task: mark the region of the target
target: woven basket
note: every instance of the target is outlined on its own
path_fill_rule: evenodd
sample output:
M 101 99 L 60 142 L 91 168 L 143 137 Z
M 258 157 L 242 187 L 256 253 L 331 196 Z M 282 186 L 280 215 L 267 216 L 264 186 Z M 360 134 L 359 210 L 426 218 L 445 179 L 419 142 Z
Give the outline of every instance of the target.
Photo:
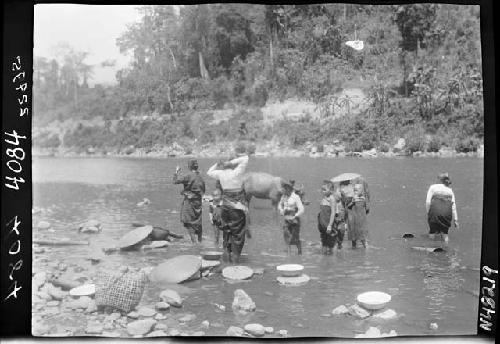
M 140 303 L 147 281 L 148 281 L 147 276 L 144 272 L 127 272 L 123 273 L 115 273 L 111 274 L 103 273 L 99 275 L 96 281 L 95 301 L 97 306 L 105 306 L 114 308 L 125 312 L 129 312 L 135 308 Z

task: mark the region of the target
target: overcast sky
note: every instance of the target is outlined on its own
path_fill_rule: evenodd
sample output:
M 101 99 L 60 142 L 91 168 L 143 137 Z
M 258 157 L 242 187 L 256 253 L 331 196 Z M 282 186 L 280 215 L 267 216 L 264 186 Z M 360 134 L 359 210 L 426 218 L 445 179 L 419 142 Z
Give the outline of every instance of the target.
M 116 66 L 112 68 L 95 67 L 92 83 L 115 83 L 115 72 L 128 64 L 130 57 L 121 55 L 115 41 L 126 29 L 128 24 L 136 22 L 140 19 L 136 5 L 86 5 L 64 4 L 37 4 L 34 10 L 34 55 L 51 58 L 55 58 L 54 47 L 61 42 L 66 42 L 76 50 L 89 52 L 90 54 L 85 62 L 91 64 L 99 64 L 106 60 L 116 60 Z

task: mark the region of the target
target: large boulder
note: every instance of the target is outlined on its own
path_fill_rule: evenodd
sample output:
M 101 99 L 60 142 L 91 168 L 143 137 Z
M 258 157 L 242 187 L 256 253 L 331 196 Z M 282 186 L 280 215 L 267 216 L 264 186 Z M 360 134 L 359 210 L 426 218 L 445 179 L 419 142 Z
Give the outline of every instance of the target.
M 242 311 L 248 312 L 255 311 L 256 307 L 255 303 L 253 301 L 250 297 L 245 291 L 241 289 L 237 289 L 234 293 L 234 297 L 232 305 L 233 310 Z
M 175 291 L 174 290 L 166 289 L 160 293 L 160 297 L 162 301 L 167 303 L 172 306 L 177 307 L 181 307 L 183 301 L 179 294 Z
M 127 325 L 127 332 L 131 335 L 144 335 L 150 332 L 155 324 L 157 323 L 157 321 L 152 319 L 143 319 L 145 320 L 140 320 L 134 321 L 128 324 Z

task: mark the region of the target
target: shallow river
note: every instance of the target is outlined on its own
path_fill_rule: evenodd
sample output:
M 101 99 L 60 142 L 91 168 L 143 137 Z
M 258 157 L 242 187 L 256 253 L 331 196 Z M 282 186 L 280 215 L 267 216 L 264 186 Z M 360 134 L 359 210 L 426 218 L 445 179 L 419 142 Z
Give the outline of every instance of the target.
M 206 335 L 224 335 L 229 325 L 240 326 L 252 322 L 287 330 L 293 336 L 333 336 L 352 337 L 367 330 L 371 326 L 378 326 L 383 333 L 394 329 L 400 335 L 439 334 L 476 334 L 478 298 L 472 294 L 478 291 L 481 243 L 483 160 L 474 158 L 440 159 L 323 159 L 301 158 L 251 158 L 249 171 L 264 171 L 303 182 L 310 205 L 306 207 L 301 233 L 304 249 L 303 256 L 286 257 L 280 222 L 275 216 L 268 200 L 253 200 L 251 206 L 253 237 L 244 247 L 243 265 L 266 268 L 264 274 L 240 283 L 227 283 L 219 273 L 203 279 L 182 284 L 176 288 L 186 299 L 182 310 L 174 309 L 170 312 L 191 312 L 197 315 L 193 327 L 206 319 L 211 323 L 224 325 L 206 330 Z M 91 241 L 89 246 L 71 246 L 51 249 L 48 253 L 49 260 L 83 265 L 90 274 L 96 268 L 84 259 L 94 247 L 112 246 L 120 236 L 130 230 L 134 221 L 167 227 L 177 233 L 186 234 L 179 221 L 180 186 L 171 184 L 172 173 L 178 163 L 185 169 L 187 159 L 35 158 L 33 165 L 33 206 L 43 210 L 34 216 L 34 225 L 42 220 L 50 222 L 55 232 L 45 233 L 34 232 L 35 237 L 66 238 Z M 335 249 L 332 256 L 321 256 L 316 219 L 319 207 L 321 181 L 344 172 L 357 172 L 366 176 L 373 199 L 369 216 L 369 245 L 367 249 L 351 249 L 346 241 L 342 250 Z M 425 211 L 425 197 L 428 186 L 436 181 L 437 173 L 449 171 L 457 201 L 460 231 L 451 230 L 448 251 L 443 253 L 429 253 L 413 250 L 411 246 L 437 246 L 440 242 L 431 242 L 423 236 L 427 231 Z M 398 319 L 382 322 L 371 319 L 358 321 L 351 317 L 326 317 L 336 306 L 355 303 L 356 294 L 371 290 L 385 291 L 393 296 L 389 307 L 400 315 Z M 98 265 L 115 269 L 117 265 L 144 267 L 157 265 L 165 259 L 181 254 L 198 254 L 200 250 L 184 239 L 165 249 L 114 254 Z M 277 283 L 275 266 L 288 262 L 300 262 L 312 280 L 305 286 L 285 287 Z M 257 311 L 246 318 L 236 317 L 231 310 L 234 289 L 243 288 L 257 304 Z M 98 234 L 79 234 L 74 230 L 80 223 L 94 218 L 102 223 L 103 231 Z M 162 288 L 150 284 L 140 304 L 154 305 Z M 212 233 L 204 207 L 204 246 L 212 243 Z M 216 159 L 200 159 L 200 169 L 205 172 Z M 145 197 L 152 202 L 143 208 L 136 205 Z M 415 233 L 415 239 L 400 239 L 404 233 Z M 209 193 L 213 190 L 213 181 L 205 176 Z M 212 303 L 226 305 L 226 312 L 218 310 Z M 440 325 L 436 331 L 428 328 L 432 321 Z

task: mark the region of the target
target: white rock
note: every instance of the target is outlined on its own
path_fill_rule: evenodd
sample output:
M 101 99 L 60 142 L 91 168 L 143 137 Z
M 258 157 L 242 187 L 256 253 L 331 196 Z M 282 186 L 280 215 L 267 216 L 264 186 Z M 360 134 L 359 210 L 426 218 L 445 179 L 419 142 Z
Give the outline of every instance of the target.
M 145 320 L 140 320 L 134 321 L 128 324 L 127 327 L 127 332 L 131 335 L 144 335 L 151 331 L 151 330 L 156 323 L 156 320 L 150 319 L 143 319 Z
M 139 313 L 136 311 L 131 311 L 133 312 L 129 312 L 127 315 L 127 317 L 134 319 L 140 318 L 139 317 Z
M 147 337 L 160 337 L 167 336 L 167 333 L 162 330 L 156 330 L 152 332 L 147 335 Z
M 168 317 L 166 315 L 162 314 L 156 314 L 154 318 L 157 320 L 164 320 Z
M 390 320 L 395 318 L 397 317 L 397 313 L 393 310 L 391 309 L 387 309 L 387 310 L 379 312 L 374 313 L 371 315 L 375 318 L 386 320 Z
M 142 307 L 138 309 L 137 312 L 140 316 L 147 317 L 151 317 L 155 315 L 156 313 L 157 312 L 153 309 L 148 307 Z
M 274 333 L 274 328 L 272 327 L 265 327 L 264 329 L 267 334 L 271 334 Z
M 438 324 L 436 323 L 431 323 L 430 325 L 430 329 L 435 330 L 439 329 L 438 328 Z
M 179 321 L 184 322 L 189 322 L 195 319 L 196 319 L 196 315 L 192 314 L 187 314 L 185 315 L 180 318 L 179 317 Z
M 168 289 L 166 289 L 160 293 L 160 297 L 162 301 L 167 303 L 175 307 L 181 307 L 183 302 L 179 294 L 175 291 Z
M 288 331 L 286 330 L 280 330 L 279 329 L 278 334 L 283 337 L 287 337 L 288 335 Z
M 360 307 L 359 305 L 355 304 L 348 308 L 349 314 L 357 317 L 361 319 L 362 319 L 366 318 L 370 316 L 370 312 Z
M 95 300 L 90 300 L 92 301 L 89 301 L 86 311 L 86 313 L 91 313 L 96 312 L 98 308 L 97 307 Z
M 161 302 L 157 302 L 155 305 L 155 309 L 159 311 L 164 311 L 169 309 L 170 307 L 171 306 L 167 303 L 162 301 Z
M 172 329 L 169 333 L 170 336 L 179 336 L 181 334 L 180 331 L 179 331 L 176 329 Z
M 204 320 L 201 324 L 202 327 L 206 329 L 208 329 L 210 325 L 209 321 L 208 320 Z
M 255 303 L 253 301 L 250 297 L 245 291 L 241 289 L 238 289 L 234 291 L 234 299 L 232 304 L 232 308 L 236 310 L 249 311 L 255 311 L 256 307 Z
M 349 313 L 349 309 L 344 305 L 343 305 L 336 307 L 332 312 L 333 315 L 340 315 Z
M 257 337 L 263 336 L 265 333 L 265 329 L 263 325 L 255 323 L 251 323 L 253 324 L 248 324 L 244 326 L 244 330 L 250 334 Z
M 48 229 L 52 226 L 51 225 L 49 222 L 45 221 L 40 221 L 38 225 L 38 228 L 44 230 Z
M 85 227 L 80 230 L 81 233 L 94 234 L 99 232 L 101 230 L 97 227 Z
M 233 326 L 230 326 L 226 332 L 226 335 L 229 336 L 241 337 L 244 333 L 244 331 L 242 328 Z

